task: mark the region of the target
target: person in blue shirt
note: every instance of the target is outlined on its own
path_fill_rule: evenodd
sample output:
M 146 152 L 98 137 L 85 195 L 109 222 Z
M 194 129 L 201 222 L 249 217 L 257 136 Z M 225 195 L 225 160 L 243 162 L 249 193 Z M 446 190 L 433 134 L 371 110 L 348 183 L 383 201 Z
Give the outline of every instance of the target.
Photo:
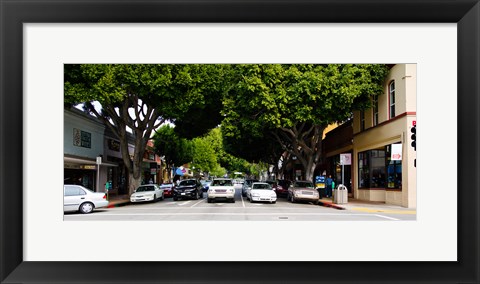
M 332 186 L 333 178 L 332 180 L 331 176 L 330 174 L 326 180 L 326 197 L 331 197 L 332 195 Z

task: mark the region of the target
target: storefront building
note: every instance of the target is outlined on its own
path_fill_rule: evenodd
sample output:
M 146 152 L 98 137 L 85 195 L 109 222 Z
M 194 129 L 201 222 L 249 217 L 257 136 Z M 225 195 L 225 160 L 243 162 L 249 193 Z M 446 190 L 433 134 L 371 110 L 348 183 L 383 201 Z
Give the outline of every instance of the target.
M 106 159 L 109 163 L 119 165 L 116 167 L 112 167 L 108 169 L 107 176 L 107 181 L 110 183 L 111 187 L 109 190 L 109 194 L 117 194 L 119 195 L 128 194 L 129 175 L 128 170 L 123 160 L 120 144 L 120 142 L 115 134 L 107 127 L 105 131 L 104 142 L 104 151 Z M 133 153 L 134 145 L 133 138 L 131 135 L 127 135 L 129 152 Z
M 391 66 L 390 72 L 386 79 L 384 87 L 384 93 L 373 99 L 373 107 L 368 110 L 354 112 L 353 127 L 353 153 L 352 182 L 355 198 L 362 200 L 385 202 L 387 204 L 398 205 L 409 208 L 416 208 L 416 151 L 411 145 L 411 129 L 416 123 L 416 64 L 397 64 Z
M 161 160 L 159 156 L 155 154 L 154 144 L 152 140 L 147 141 L 147 146 L 145 150 L 142 165 L 142 184 L 150 183 L 161 184 L 163 179 L 161 168 Z
M 117 164 L 108 162 L 105 158 L 103 145 L 105 126 L 92 116 L 76 108 L 64 109 L 64 184 L 78 184 L 97 192 L 101 192 L 105 191 L 105 184 L 107 180 L 108 172 L 110 168 L 117 167 Z
M 323 149 L 326 159 L 319 172 L 318 175 L 331 176 L 336 185 L 342 184 L 347 187 L 349 197 L 355 198 L 353 189 L 352 176 L 352 164 L 350 159 L 350 163 L 341 161 L 341 155 L 347 155 L 350 157 L 353 155 L 353 145 L 352 141 L 353 137 L 353 120 L 349 120 L 341 125 L 337 126 L 326 133 L 323 142 Z

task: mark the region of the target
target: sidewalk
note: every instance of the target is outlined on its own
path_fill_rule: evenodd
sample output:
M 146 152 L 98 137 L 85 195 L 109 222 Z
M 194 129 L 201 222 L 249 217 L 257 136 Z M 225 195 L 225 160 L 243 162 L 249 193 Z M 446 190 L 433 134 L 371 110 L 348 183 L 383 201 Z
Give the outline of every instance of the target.
M 348 197 L 348 202 L 344 204 L 335 204 L 331 198 L 324 197 L 319 201 L 321 206 L 334 208 L 340 210 L 350 210 L 372 212 L 388 212 L 393 213 L 412 214 L 416 214 L 416 208 L 407 208 L 397 205 L 386 204 L 383 202 L 370 201 L 360 200 Z

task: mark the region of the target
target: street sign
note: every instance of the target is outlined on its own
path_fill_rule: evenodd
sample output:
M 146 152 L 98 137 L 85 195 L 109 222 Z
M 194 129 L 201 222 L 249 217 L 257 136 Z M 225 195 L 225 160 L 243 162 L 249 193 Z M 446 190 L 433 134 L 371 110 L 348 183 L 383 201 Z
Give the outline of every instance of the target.
M 345 154 L 340 154 L 340 165 L 351 165 L 351 153 L 343 153 Z

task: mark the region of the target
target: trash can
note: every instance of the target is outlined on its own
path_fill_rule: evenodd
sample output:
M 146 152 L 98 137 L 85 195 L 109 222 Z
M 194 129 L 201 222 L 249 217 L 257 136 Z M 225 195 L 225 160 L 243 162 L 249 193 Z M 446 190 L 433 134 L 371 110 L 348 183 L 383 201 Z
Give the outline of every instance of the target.
M 333 203 L 338 204 L 344 204 L 348 203 L 348 192 L 347 187 L 342 184 L 340 184 L 335 190 L 334 188 Z

